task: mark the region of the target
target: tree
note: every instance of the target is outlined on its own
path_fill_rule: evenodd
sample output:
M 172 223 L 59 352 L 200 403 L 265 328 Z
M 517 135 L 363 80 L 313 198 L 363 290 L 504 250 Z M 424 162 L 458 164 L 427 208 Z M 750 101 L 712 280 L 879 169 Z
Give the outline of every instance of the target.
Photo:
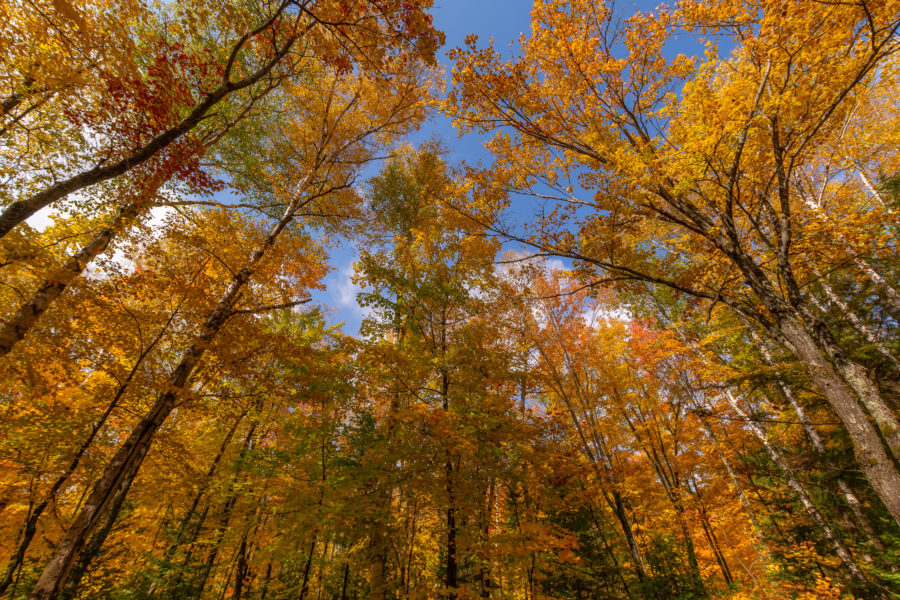
M 505 192 L 520 191 L 557 200 L 560 205 L 541 222 L 540 235 L 516 237 L 539 251 L 576 259 L 586 281 L 648 282 L 729 307 L 796 355 L 850 435 L 859 466 L 895 519 L 900 519 L 900 477 L 892 462 L 900 451 L 897 422 L 877 385 L 838 343 L 833 329 L 816 313 L 806 290 L 821 247 L 858 234 L 871 241 L 862 223 L 885 223 L 891 215 L 858 195 L 834 205 L 841 214 L 852 215 L 838 235 L 821 236 L 816 211 L 807 205 L 797 179 L 817 179 L 817 157 L 839 143 L 843 126 L 855 104 L 877 103 L 895 66 L 897 12 L 887 6 L 798 4 L 688 3 L 675 12 L 661 9 L 655 14 L 637 14 L 620 24 L 611 10 L 586 2 L 538 2 L 533 37 L 523 41 L 522 57 L 504 63 L 491 47 L 479 50 L 473 38 L 466 49 L 455 50 L 454 88 L 448 100 L 448 112 L 465 128 L 487 131 L 504 128 L 490 144 L 497 161 L 491 173 L 478 176 L 488 201 Z M 732 37 L 736 49 L 725 59 L 711 53 L 705 61 L 664 57 L 663 46 L 677 27 Z

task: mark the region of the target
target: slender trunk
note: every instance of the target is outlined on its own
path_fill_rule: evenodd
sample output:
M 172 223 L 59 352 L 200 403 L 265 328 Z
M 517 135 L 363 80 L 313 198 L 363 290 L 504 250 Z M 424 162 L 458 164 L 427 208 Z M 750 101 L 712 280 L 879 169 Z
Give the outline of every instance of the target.
M 449 600 L 455 600 L 458 596 L 458 565 L 457 548 L 456 501 L 453 480 L 454 471 L 451 454 L 447 450 L 445 460 L 445 486 L 448 504 L 446 509 L 447 531 L 446 548 L 447 552 L 446 561 L 445 586 Z M 446 414 L 449 410 L 449 394 L 450 382 L 449 375 L 442 371 L 441 378 L 441 395 L 443 399 L 443 408 Z
M 347 589 L 349 574 L 349 560 L 344 565 L 343 579 L 342 583 L 340 600 L 347 600 Z
M 702 529 L 709 545 L 713 552 L 714 556 L 722 574 L 726 585 L 731 586 L 734 582 L 734 578 L 718 540 L 705 508 L 701 501 L 699 492 L 695 489 L 694 492 L 696 496 L 699 509 L 699 513 Z
M 622 585 L 627 599 L 632 600 L 633 596 L 624 575 L 624 569 L 621 568 L 612 546 L 607 539 L 604 533 L 593 506 L 593 502 L 589 500 L 586 505 L 592 522 L 602 542 L 604 548 L 609 555 L 613 565 L 615 573 Z
M 221 461 L 239 425 L 246 414 L 246 411 L 241 413 L 227 433 L 204 477 L 203 482 L 194 497 L 193 501 L 183 517 L 177 531 L 174 539 L 167 549 L 164 555 L 164 562 L 170 561 L 183 541 L 186 531 L 194 517 L 201 501 L 207 491 L 209 484 L 212 480 Z
M 639 580 L 644 580 L 647 576 L 646 568 L 641 550 L 631 524 L 631 520 L 627 513 L 624 500 L 621 495 L 617 490 L 613 490 L 610 495 L 612 496 L 612 502 L 605 493 L 604 497 L 612 509 L 622 529 L 628 548 L 630 554 L 635 564 L 635 569 Z
M 855 329 L 887 359 L 892 365 L 894 369 L 900 370 L 900 362 L 878 338 L 874 331 L 864 322 L 860 318 L 835 292 L 823 279 L 819 283 L 831 303 L 840 309 L 842 315 L 846 316 Z M 810 297 L 814 305 L 825 314 L 827 311 L 826 307 L 822 306 L 815 297 L 811 295 Z
M 646 441 L 626 411 L 625 406 L 617 389 L 613 385 L 613 392 L 619 402 L 619 408 L 622 416 L 651 465 L 670 502 L 678 515 L 679 524 L 682 530 L 684 544 L 692 577 L 695 583 L 696 588 L 705 594 L 705 588 L 700 572 L 693 540 L 687 525 L 688 521 L 687 512 L 682 502 L 682 495 L 677 475 L 671 468 L 670 462 L 665 454 L 665 448 L 662 444 L 659 453 L 653 445 L 652 440 Z
M 107 466 L 100 480 L 96 483 L 85 504 L 63 538 L 58 544 L 29 596 L 29 600 L 54 600 L 65 581 L 76 555 L 107 510 L 115 492 L 131 470 L 138 470 L 149 449 L 155 433 L 175 407 L 180 395 L 207 349 L 230 315 L 241 291 L 252 275 L 256 266 L 294 216 L 301 202 L 296 197 L 287 207 L 282 217 L 260 246 L 251 254 L 243 268 L 235 275 L 221 298 L 204 323 L 196 342 L 191 345 L 171 374 L 165 388 L 149 411 L 131 433 Z
M 258 421 L 254 421 L 247 433 L 237 461 L 235 472 L 230 484 L 230 488 L 221 513 L 219 517 L 219 522 L 215 531 L 213 544 L 207 556 L 206 562 L 195 591 L 196 599 L 201 597 L 213 569 L 230 521 L 231 514 L 238 500 L 239 494 L 237 490 L 238 479 L 241 477 L 244 460 L 251 447 L 258 423 Z M 173 589 L 173 593 L 178 594 L 178 584 Z
M 309 578 L 317 541 L 315 534 L 310 544 L 310 546 L 307 559 L 304 567 L 303 578 L 298 600 L 304 600 L 308 592 Z
M 821 460 L 827 461 L 827 449 L 824 442 L 812 422 L 804 407 L 800 403 L 789 386 L 783 381 L 779 379 L 778 384 L 779 388 L 796 415 L 812 447 Z M 875 533 L 869 520 L 862 511 L 861 502 L 842 476 L 838 476 L 836 480 L 838 487 L 853 515 L 855 523 L 865 535 L 870 543 L 878 550 L 883 550 L 884 546 L 880 539 Z M 761 342 L 759 346 L 766 362 L 771 366 L 774 362 L 768 349 Z M 837 471 L 837 467 L 829 464 L 830 468 Z
M 824 356 L 813 339 L 797 321 L 785 318 L 781 324 L 781 329 L 799 357 L 805 364 L 818 388 L 823 392 L 847 431 L 853 444 L 856 460 L 869 482 L 896 522 L 900 525 L 900 477 L 880 438 L 878 430 L 870 423 L 868 416 L 847 388 L 845 383 Z
M 547 355 L 542 346 L 538 345 L 538 350 L 546 363 L 550 366 L 556 382 L 556 392 L 562 400 L 570 415 L 573 424 L 581 442 L 582 451 L 594 467 L 600 482 L 615 479 L 612 470 L 612 465 L 604 452 L 601 457 L 596 455 L 603 450 L 594 435 L 594 446 L 589 442 L 586 434 L 572 400 L 566 392 L 562 384 L 562 378 L 552 362 Z M 623 499 L 613 480 L 613 490 L 609 492 L 602 490 L 604 499 L 611 509 L 619 522 L 630 553 L 632 557 L 639 580 L 644 580 L 647 576 L 644 560 L 625 508 Z M 582 392 L 579 386 L 578 391 Z
M 766 543 L 766 539 L 759 524 L 756 513 L 747 496 L 730 462 L 725 455 L 711 426 L 701 416 L 701 423 L 704 429 L 710 437 L 733 486 L 737 492 L 741 503 L 749 519 L 755 535 L 756 539 L 755 545 L 759 556 L 767 571 L 770 564 L 770 557 Z
M 446 548 L 447 552 L 446 565 L 446 574 L 445 585 L 448 591 L 447 597 L 452 600 L 457 598 L 458 576 L 457 549 L 456 510 L 454 492 L 451 479 L 453 470 L 452 463 L 448 458 L 445 464 L 445 474 L 447 478 L 446 489 L 448 496 L 448 506 L 446 511 L 447 527 L 447 535 Z
M 869 278 L 873 282 L 877 288 L 883 292 L 895 315 L 900 315 L 900 293 L 891 286 L 874 268 L 869 262 L 862 258 L 855 258 L 854 262 Z
M 188 546 L 186 551 L 180 562 L 180 566 L 175 569 L 175 579 L 168 587 L 169 594 L 174 598 L 181 594 L 181 588 L 185 574 L 188 570 L 192 569 L 191 563 L 194 550 L 204 526 L 211 507 L 211 502 L 207 502 L 203 510 L 200 514 L 188 540 L 186 540 Z
M 202 571 L 199 576 L 192 592 L 195 598 L 199 600 L 202 596 L 216 563 L 230 519 L 231 513 L 237 498 L 233 496 L 226 501 L 214 535 L 214 541 L 209 551 Z M 173 600 L 176 600 L 182 593 L 180 581 L 172 588 L 173 596 Z
M 208 93 L 181 122 L 158 135 L 139 149 L 111 164 L 100 164 L 57 183 L 27 198 L 10 204 L 0 215 L 0 238 L 4 237 L 9 231 L 41 209 L 75 192 L 121 175 L 144 163 L 191 131 L 204 120 L 213 108 L 231 94 L 251 86 L 265 78 L 286 55 L 296 40 L 296 36 L 289 38 L 282 48 L 277 48 L 272 57 L 256 71 L 237 81 L 230 81 L 230 72 L 234 59 L 249 38 L 271 27 L 289 3 L 284 1 L 273 17 L 258 29 L 243 36 L 232 48 L 232 55 L 225 70 L 224 79 L 220 86 Z
M 61 268 L 48 275 L 45 281 L 33 294 L 29 301 L 22 305 L 0 328 L 0 357 L 5 356 L 30 330 L 41 316 L 62 293 L 85 269 L 95 258 L 104 252 L 118 233 L 125 227 L 148 205 L 147 200 L 153 194 L 148 192 L 143 200 L 131 202 L 122 209 L 111 224 L 100 231 L 83 247 L 68 259 Z
M 16 570 L 23 562 L 28 548 L 36 532 L 39 519 L 49 504 L 54 501 L 59 491 L 77 469 L 84 455 L 90 447 L 97 435 L 109 418 L 112 412 L 118 405 L 147 356 L 162 338 L 180 309 L 180 303 L 157 335 L 147 347 L 143 349 L 126 377 L 117 390 L 115 395 L 100 418 L 93 425 L 89 434 L 79 447 L 65 471 L 56 479 L 53 485 L 41 502 L 30 513 L 23 527 L 23 532 L 15 551 L 7 566 L 4 578 L 0 583 L 0 597 L 12 582 Z
M 118 493 L 112 502 L 104 520 L 103 526 L 92 535 L 89 541 L 79 554 L 77 562 L 72 569 L 68 580 L 60 596 L 61 600 L 70 600 L 77 595 L 81 581 L 87 573 L 91 563 L 101 552 L 102 548 L 113 529 L 124 504 L 131 485 L 136 475 L 135 470 L 122 484 Z
M 858 176 L 871 196 L 875 198 L 878 202 L 882 208 L 886 206 L 884 200 L 863 172 L 861 168 L 857 168 L 857 172 Z
M 730 391 L 726 391 L 725 396 L 731 406 L 754 435 L 760 441 L 770 458 L 785 478 L 788 486 L 795 494 L 809 517 L 822 533 L 852 578 L 859 583 L 867 584 L 866 580 L 847 548 L 840 539 L 836 536 L 831 527 L 813 503 L 805 490 L 795 476 L 793 471 L 781 455 L 769 442 L 764 432 L 759 425 L 748 417 Z
M 246 532 L 242 539 L 238 552 L 238 560 L 235 575 L 234 589 L 231 600 L 241 600 L 244 588 L 244 583 L 247 577 L 249 571 L 247 534 Z
M 490 528 L 494 499 L 494 480 L 490 479 L 488 483 L 486 503 L 482 512 L 482 522 L 481 526 L 482 544 L 486 545 L 490 544 L 490 536 L 491 532 Z M 489 553 L 487 559 L 481 558 L 479 566 L 479 570 L 480 594 L 482 598 L 490 598 L 492 586 L 491 568 L 492 564 Z
M 369 597 L 373 600 L 384 600 L 386 596 L 384 570 L 385 572 L 385 563 L 383 533 L 379 528 L 380 523 L 375 524 L 376 529 L 373 533 L 370 545 L 369 581 L 370 589 L 370 593 Z
M 688 559 L 688 564 L 690 571 L 693 587 L 692 592 L 699 593 L 703 598 L 708 595 L 700 572 L 699 565 L 694 544 L 691 533 L 685 522 L 683 508 L 680 507 L 675 509 L 679 514 L 680 525 L 684 542 L 685 549 Z
M 269 585 L 271 578 L 272 567 L 271 562 L 268 562 L 260 595 L 260 600 L 266 600 Z

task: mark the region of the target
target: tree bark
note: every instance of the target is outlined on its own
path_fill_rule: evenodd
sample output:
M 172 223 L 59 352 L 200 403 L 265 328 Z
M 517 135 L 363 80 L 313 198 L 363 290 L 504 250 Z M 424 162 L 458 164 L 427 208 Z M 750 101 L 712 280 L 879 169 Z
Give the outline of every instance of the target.
M 799 357 L 804 363 L 818 388 L 824 393 L 830 405 L 846 429 L 852 442 L 856 461 L 881 500 L 896 522 L 900 525 L 900 476 L 880 439 L 878 431 L 870 422 L 868 416 L 847 388 L 844 382 L 829 362 L 824 357 L 812 338 L 797 321 L 786 319 L 781 324 L 781 329 Z
M 551 368 L 556 384 L 555 390 L 565 405 L 581 442 L 582 450 L 589 461 L 595 468 L 599 481 L 611 480 L 613 490 L 609 492 L 602 490 L 602 494 L 606 502 L 619 522 L 639 580 L 644 580 L 647 576 L 645 563 L 626 510 L 624 501 L 618 489 L 610 460 L 604 451 L 603 445 L 595 432 L 591 432 L 593 445 L 589 441 L 575 407 L 574 403 L 562 385 L 562 376 L 557 370 L 541 345 L 537 343 L 537 349 L 545 361 Z M 576 391 L 580 397 L 583 393 L 581 386 L 576 384 Z M 558 324 L 554 321 L 558 334 L 561 335 Z M 581 398 L 582 405 L 587 405 L 586 399 Z
M 252 276 L 257 265 L 294 216 L 300 205 L 300 198 L 295 198 L 289 204 L 281 218 L 259 247 L 249 256 L 244 266 L 233 278 L 223 295 L 202 326 L 200 334 L 184 355 L 169 377 L 165 390 L 160 394 L 150 410 L 130 434 L 106 468 L 100 479 L 95 485 L 85 504 L 63 538 L 59 543 L 29 596 L 29 600 L 55 600 L 68 575 L 76 555 L 105 513 L 116 491 L 132 469 L 138 470 L 148 452 L 155 433 L 175 407 L 179 397 L 188 384 L 191 376 L 209 346 L 228 319 L 242 289 Z
M 92 427 L 90 433 L 80 446 L 64 472 L 57 478 L 49 491 L 44 498 L 29 515 L 23 527 L 23 532 L 16 550 L 9 562 L 3 579 L 0 583 L 0 595 L 1 597 L 13 580 L 16 569 L 22 564 L 28 548 L 36 532 L 39 519 L 49 504 L 54 501 L 58 492 L 79 466 L 81 460 L 108 419 L 121 400 L 141 366 L 144 360 L 165 334 L 174 318 L 180 310 L 181 304 L 179 304 L 156 336 L 141 352 L 125 379 L 121 384 L 104 412 Z
M 781 391 L 796 415 L 811 445 L 818 456 L 824 460 L 827 455 L 827 449 L 822 439 L 805 410 L 799 402 L 790 387 L 783 381 L 779 380 L 778 384 Z M 862 511 L 861 502 L 842 476 L 838 476 L 836 482 L 841 493 L 844 497 L 856 523 L 866 536 L 869 542 L 878 550 L 883 550 L 884 546 L 876 534 L 869 520 Z M 773 365 L 772 356 L 766 347 L 760 343 L 760 348 L 764 358 L 768 364 Z
M 184 538 L 184 534 L 189 526 L 199 506 L 201 500 L 206 493 L 209 484 L 212 480 L 221 461 L 239 425 L 243 419 L 247 411 L 241 413 L 227 433 L 205 475 L 201 486 L 196 493 L 192 502 L 182 519 L 174 539 L 164 554 L 164 562 L 168 562 L 174 555 Z
M 111 224 L 100 231 L 82 248 L 68 259 L 63 267 L 51 273 L 25 304 L 0 327 L 0 358 L 11 351 L 15 344 L 25 336 L 41 316 L 62 293 L 71 282 L 75 280 L 96 257 L 105 251 L 118 232 L 137 216 L 147 205 L 145 200 L 132 202 L 122 209 Z
M 136 471 L 130 474 L 122 484 L 104 520 L 104 524 L 92 537 L 79 554 L 77 562 L 73 568 L 64 590 L 60 596 L 61 600 L 70 600 L 76 597 L 82 579 L 87 573 L 91 563 L 100 553 L 119 516 L 131 485 L 136 475 Z
M 254 421 L 248 431 L 243 443 L 229 488 L 215 532 L 213 545 L 208 553 L 206 562 L 199 580 L 199 584 L 194 591 L 196 599 L 201 597 L 213 569 L 231 518 L 231 514 L 238 500 L 238 494 L 235 489 L 242 472 L 244 460 L 252 445 L 254 437 L 259 421 Z M 173 588 L 173 594 L 178 594 L 179 584 Z
M 266 77 L 287 54 L 297 39 L 296 35 L 285 41 L 285 45 L 275 51 L 270 59 L 256 71 L 237 81 L 230 81 L 231 68 L 237 55 L 249 38 L 271 27 L 286 7 L 288 2 L 283 2 L 273 17 L 260 27 L 239 39 L 232 48 L 230 58 L 225 70 L 223 81 L 216 89 L 208 93 L 181 122 L 158 135 L 139 149 L 111 164 L 105 165 L 101 164 L 59 182 L 27 198 L 10 204 L 0 215 L 0 238 L 4 237 L 9 231 L 41 209 L 75 192 L 121 175 L 145 162 L 192 130 L 205 119 L 211 109 L 231 94 L 251 86 Z
M 303 578 L 298 600 L 305 600 L 309 587 L 309 578 L 317 541 L 315 534 L 311 540 L 307 559 L 304 567 Z
M 866 579 L 858 567 L 849 551 L 840 539 L 836 536 L 831 527 L 813 503 L 803 487 L 795 476 L 793 471 L 781 455 L 769 442 L 765 434 L 758 424 L 751 419 L 741 408 L 736 399 L 730 391 L 725 391 L 725 397 L 730 405 L 754 435 L 760 441 L 770 458 L 785 478 L 788 486 L 795 494 L 809 517 L 820 530 L 854 581 L 867 585 Z
M 891 286 L 874 268 L 870 263 L 862 258 L 856 258 L 854 262 L 884 294 L 896 316 L 900 316 L 900 293 Z
M 445 459 L 445 487 L 448 502 L 446 512 L 447 529 L 446 548 L 447 553 L 446 560 L 445 584 L 448 600 L 455 600 L 458 596 L 458 570 L 456 513 L 457 511 L 455 493 L 453 482 L 454 472 L 452 457 L 448 449 Z M 441 388 L 442 406 L 446 414 L 449 410 L 449 396 L 450 380 L 448 374 L 442 371 L 441 376 Z
M 271 562 L 268 562 L 264 578 L 263 585 L 260 595 L 260 600 L 266 600 L 269 585 L 271 578 L 272 567 Z
M 244 582 L 247 578 L 249 569 L 248 558 L 248 549 L 247 538 L 249 531 L 243 536 L 238 552 L 238 560 L 235 575 L 234 591 L 231 600 L 241 600 L 244 589 Z
M 900 362 L 878 338 L 874 331 L 848 306 L 823 279 L 819 283 L 829 300 L 840 309 L 842 315 L 846 316 L 855 329 L 885 357 L 892 365 L 894 369 L 900 371 Z M 826 308 L 819 303 L 814 296 L 810 296 L 813 302 L 823 313 L 827 312 Z
M 341 589 L 341 593 L 340 600 L 347 600 L 347 589 L 349 574 L 349 561 L 345 562 L 343 575 L 343 579 Z

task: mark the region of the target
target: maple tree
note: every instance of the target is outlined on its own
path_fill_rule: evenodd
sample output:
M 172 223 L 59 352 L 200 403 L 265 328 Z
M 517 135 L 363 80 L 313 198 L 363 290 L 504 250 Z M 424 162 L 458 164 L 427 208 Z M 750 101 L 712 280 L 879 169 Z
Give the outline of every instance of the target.
M 0 8 L 0 598 L 39 600 L 475 599 L 879 599 L 900 593 L 900 336 L 898 97 L 898 2 L 690 0 L 644 12 L 583 0 L 535 0 L 531 30 L 512 59 L 472 37 L 451 52 L 450 84 L 444 94 L 436 53 L 443 41 L 428 0 L 190 0 L 183 2 L 21 0 Z M 346 331 L 318 301 L 334 266 L 329 254 L 343 244 L 357 252 L 351 276 L 362 321 L 358 336 Z M 461 130 L 487 133 L 491 165 L 456 164 L 452 141 L 408 142 L 441 109 Z M 695 44 L 695 56 L 675 54 L 673 44 Z
M 846 198 L 844 185 L 828 205 L 845 217 L 839 224 L 806 196 L 811 184 L 827 193 L 833 176 L 821 167 L 822 154 L 839 163 L 856 162 L 852 152 L 840 146 L 857 104 L 879 103 L 896 67 L 897 6 L 754 3 L 684 3 L 676 12 L 661 8 L 657 14 L 637 14 L 619 24 L 610 10 L 587 2 L 537 2 L 533 37 L 523 40 L 522 57 L 505 62 L 491 46 L 479 50 L 475 38 L 456 52 L 455 83 L 447 108 L 463 127 L 499 132 L 490 144 L 498 165 L 482 180 L 485 187 L 557 198 L 559 206 L 539 224 L 540 234 L 517 238 L 542 252 L 577 259 L 585 278 L 642 281 L 670 288 L 732 309 L 798 356 L 852 438 L 859 465 L 895 519 L 900 521 L 900 475 L 895 467 L 900 427 L 882 392 L 862 364 L 849 356 L 815 308 L 807 286 L 816 280 L 815 265 L 836 240 L 846 249 L 858 235 L 867 238 L 851 251 L 862 272 L 886 291 L 876 302 L 887 308 L 894 288 L 866 261 L 867 249 L 880 244 L 870 237 L 895 218 L 892 207 L 870 203 L 865 192 Z M 732 36 L 738 44 L 729 57 L 709 53 L 707 60 L 663 56 L 664 44 L 677 29 Z

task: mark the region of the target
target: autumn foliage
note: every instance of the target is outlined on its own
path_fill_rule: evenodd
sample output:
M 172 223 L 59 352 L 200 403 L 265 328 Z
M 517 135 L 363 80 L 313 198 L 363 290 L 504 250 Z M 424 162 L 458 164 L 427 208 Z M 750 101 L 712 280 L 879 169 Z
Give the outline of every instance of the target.
M 898 258 L 900 2 L 688 0 L 642 12 L 587 0 L 534 0 L 531 30 L 509 54 L 473 36 L 451 51 L 446 86 L 438 52 L 444 41 L 429 0 L 188 0 L 184 2 L 21 0 L 0 7 L 0 598 L 37 600 L 522 599 L 884 599 L 900 595 L 900 269 Z M 335 246 L 356 250 L 352 277 L 363 319 L 358 335 L 336 324 L 322 300 Z M 476 165 L 455 161 L 453 140 L 408 143 L 439 111 L 486 140 L 487 161 Z

